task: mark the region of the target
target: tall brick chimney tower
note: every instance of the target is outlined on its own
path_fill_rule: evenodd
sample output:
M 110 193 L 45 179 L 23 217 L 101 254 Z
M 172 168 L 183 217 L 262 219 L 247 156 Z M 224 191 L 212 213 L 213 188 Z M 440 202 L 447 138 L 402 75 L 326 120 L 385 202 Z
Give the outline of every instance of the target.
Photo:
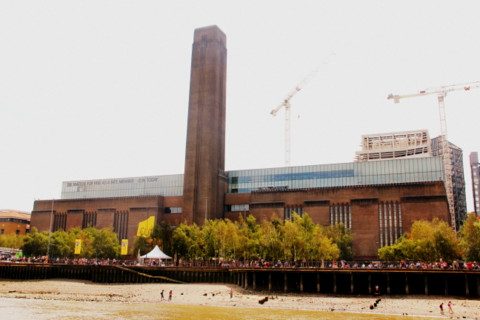
M 183 201 L 183 215 L 189 223 L 203 224 L 206 219 L 221 218 L 223 214 L 223 201 L 227 185 L 224 171 L 225 167 L 226 73 L 226 36 L 216 25 L 195 29 L 192 52 L 191 73 L 188 120 L 184 180 Z

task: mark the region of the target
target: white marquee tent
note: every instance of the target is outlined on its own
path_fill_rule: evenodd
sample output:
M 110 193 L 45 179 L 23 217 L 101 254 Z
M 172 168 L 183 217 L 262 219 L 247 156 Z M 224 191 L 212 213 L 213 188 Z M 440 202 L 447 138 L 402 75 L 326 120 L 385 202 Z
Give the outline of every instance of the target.
M 167 255 L 156 245 L 152 250 L 144 255 L 139 257 L 141 259 L 157 259 L 161 260 L 168 259 L 172 259 L 171 257 Z

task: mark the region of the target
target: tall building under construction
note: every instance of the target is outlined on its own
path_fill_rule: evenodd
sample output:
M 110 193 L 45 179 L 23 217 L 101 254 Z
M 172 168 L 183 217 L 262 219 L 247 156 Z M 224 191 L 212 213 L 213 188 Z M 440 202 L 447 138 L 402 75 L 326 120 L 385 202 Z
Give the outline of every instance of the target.
M 427 129 L 377 134 L 362 135 L 362 149 L 356 155 L 356 161 L 371 161 L 395 159 L 426 157 L 443 157 L 443 151 L 442 140 L 441 136 L 431 139 Z M 462 149 L 448 141 L 448 149 L 450 153 L 452 172 L 452 180 L 455 222 L 457 231 L 465 219 L 467 209 L 466 204 L 465 183 L 463 163 L 463 153 Z
M 480 212 L 480 165 L 477 152 L 472 152 L 470 155 L 470 166 L 471 170 L 472 188 L 473 199 L 474 209 L 475 214 L 478 216 Z
M 235 219 L 250 214 L 261 220 L 275 218 L 290 219 L 292 212 L 309 214 L 315 222 L 324 225 L 342 223 L 353 232 L 355 257 L 375 257 L 379 247 L 394 243 L 401 235 L 409 230 L 414 220 L 439 218 L 450 222 L 445 190 L 442 159 L 432 155 L 430 147 L 422 143 L 411 150 L 416 157 L 405 157 L 398 154 L 391 157 L 378 156 L 378 161 L 360 161 L 345 163 L 225 171 L 226 62 L 227 58 L 226 36 L 217 26 L 195 29 L 192 51 L 190 89 L 184 174 L 73 181 L 63 181 L 61 199 L 35 201 L 31 221 L 32 226 L 42 230 L 68 229 L 74 227 L 111 227 L 121 239 L 134 240 L 139 222 L 151 216 L 155 217 L 157 222 L 164 222 L 176 225 L 182 222 L 202 224 L 206 219 L 219 218 Z

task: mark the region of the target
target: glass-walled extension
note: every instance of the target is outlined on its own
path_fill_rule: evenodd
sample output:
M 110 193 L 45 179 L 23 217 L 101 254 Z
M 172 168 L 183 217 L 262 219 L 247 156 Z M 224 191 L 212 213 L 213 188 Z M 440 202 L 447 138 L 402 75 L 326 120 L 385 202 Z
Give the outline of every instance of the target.
M 443 165 L 440 157 L 427 157 L 425 158 L 416 158 L 374 161 L 289 167 L 227 171 L 229 193 L 245 193 L 264 190 L 280 191 L 288 189 L 338 187 L 418 182 L 443 181 Z M 171 175 L 127 178 L 72 181 L 63 182 L 61 199 L 74 199 L 154 195 L 169 196 L 181 196 L 183 192 L 183 174 Z
M 246 193 L 254 191 L 271 190 L 279 190 L 305 188 L 337 187 L 371 185 L 391 184 L 396 183 L 443 181 L 443 165 L 440 157 L 428 157 L 424 158 L 415 158 L 377 161 L 319 165 L 274 168 L 228 171 L 228 193 Z
M 181 196 L 183 193 L 183 174 L 175 175 L 153 176 L 145 177 L 136 177 L 126 178 L 71 181 L 63 182 L 61 198 L 66 199 L 99 198 L 112 197 L 144 196 L 149 195 L 174 196 Z

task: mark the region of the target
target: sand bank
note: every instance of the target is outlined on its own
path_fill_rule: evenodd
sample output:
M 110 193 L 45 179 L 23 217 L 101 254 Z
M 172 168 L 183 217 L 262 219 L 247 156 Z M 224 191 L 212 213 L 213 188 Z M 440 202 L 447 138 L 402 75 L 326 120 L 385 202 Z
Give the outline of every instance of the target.
M 243 290 L 236 286 L 231 286 L 215 284 L 116 284 L 112 285 L 66 280 L 42 280 L 40 281 L 0 281 L 0 297 L 9 298 L 72 301 L 139 303 L 157 303 L 208 306 L 217 306 L 251 308 L 265 308 L 343 312 L 395 315 L 406 315 L 418 317 L 435 317 L 461 319 L 480 319 L 480 301 L 454 298 L 414 296 L 380 297 L 382 299 L 376 308 L 372 310 L 368 307 L 376 301 L 377 297 L 347 297 L 318 295 L 278 294 L 252 292 Z M 453 304 L 453 314 L 450 314 L 446 303 L 450 300 Z M 445 303 L 445 314 L 441 315 L 439 306 L 441 302 Z M 261 305 L 258 301 L 268 296 L 268 300 Z M 170 290 L 172 290 L 172 301 L 168 300 Z M 161 299 L 161 290 L 164 290 L 164 300 Z M 233 298 L 229 296 L 233 289 Z

